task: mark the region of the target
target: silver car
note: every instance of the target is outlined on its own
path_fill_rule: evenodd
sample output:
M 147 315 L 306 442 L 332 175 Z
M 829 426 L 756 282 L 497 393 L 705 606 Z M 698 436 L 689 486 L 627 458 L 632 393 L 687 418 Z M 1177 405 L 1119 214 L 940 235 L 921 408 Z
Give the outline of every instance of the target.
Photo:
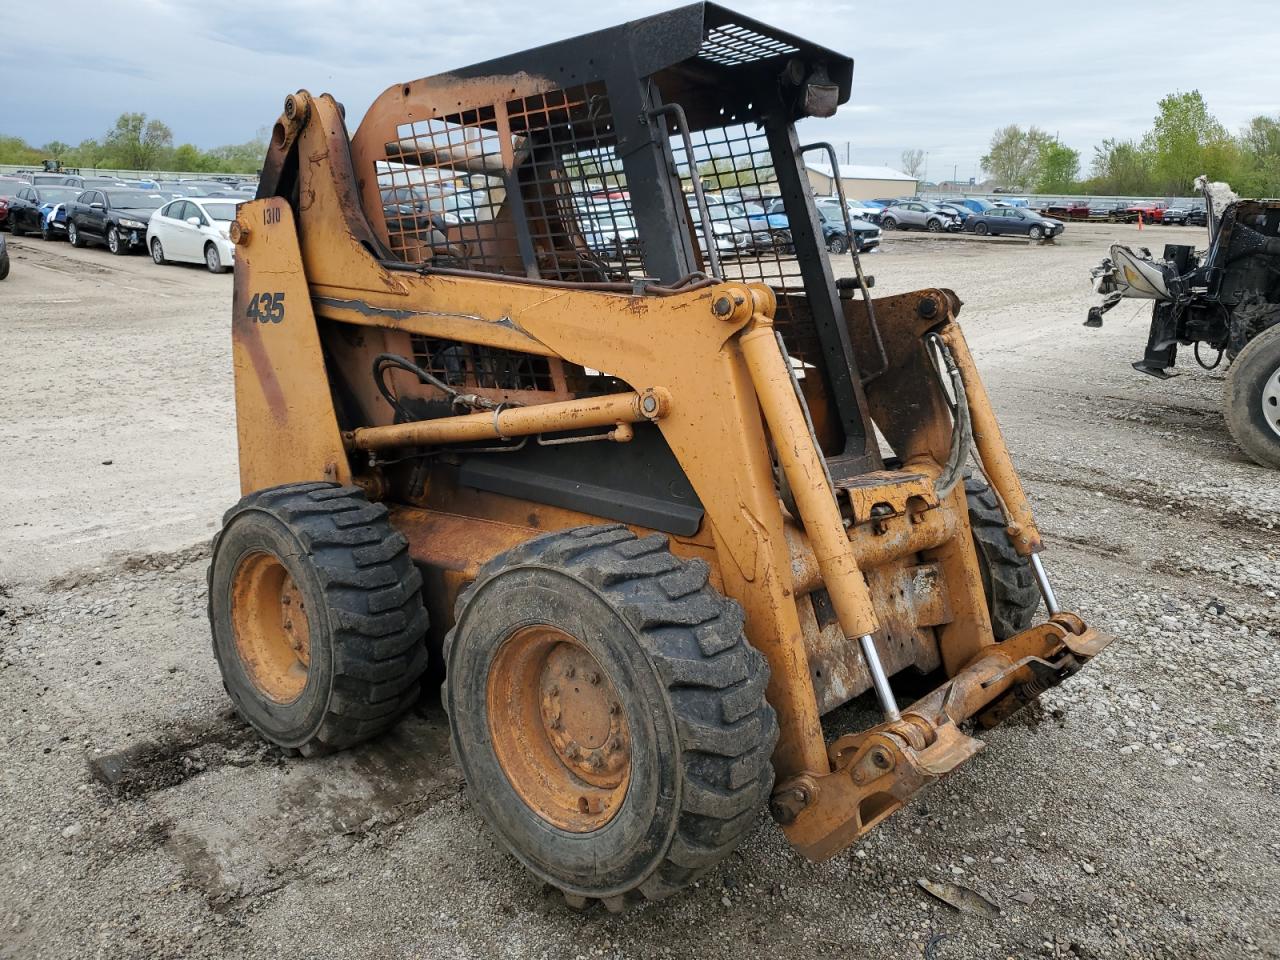
M 958 231 L 962 225 L 956 216 L 943 210 L 936 205 L 927 201 L 909 200 L 894 203 L 885 208 L 880 217 L 880 225 L 884 230 L 905 229 L 923 229 L 932 232 Z

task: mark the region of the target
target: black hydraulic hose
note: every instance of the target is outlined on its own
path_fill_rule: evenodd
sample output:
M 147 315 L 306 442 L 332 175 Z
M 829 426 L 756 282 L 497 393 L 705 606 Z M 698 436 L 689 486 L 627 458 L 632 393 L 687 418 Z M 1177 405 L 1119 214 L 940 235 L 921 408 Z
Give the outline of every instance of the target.
M 955 402 L 952 406 L 954 421 L 949 455 L 945 465 L 935 482 L 935 494 L 941 499 L 949 495 L 963 475 L 963 468 L 969 456 L 972 443 L 972 427 L 962 375 L 949 349 L 940 336 L 932 333 L 927 335 L 926 341 L 936 348 L 944 363 L 951 388 L 955 395 Z M 935 362 L 934 367 L 940 382 L 945 386 L 942 375 Z

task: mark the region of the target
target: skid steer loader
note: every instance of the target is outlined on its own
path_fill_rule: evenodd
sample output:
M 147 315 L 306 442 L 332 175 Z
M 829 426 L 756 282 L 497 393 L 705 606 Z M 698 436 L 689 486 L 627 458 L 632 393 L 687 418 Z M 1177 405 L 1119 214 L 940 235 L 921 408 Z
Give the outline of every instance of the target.
M 442 682 L 454 753 L 474 803 L 508 850 L 577 907 L 599 899 L 610 910 L 682 889 L 738 845 L 765 807 L 808 858 L 830 858 L 983 748 L 974 727 L 994 724 L 1079 668 L 1108 641 L 1057 604 L 1038 557 L 1042 541 L 959 326 L 960 299 L 944 288 L 873 299 L 855 250 L 835 277 L 803 162 L 811 148 L 835 163 L 829 145 L 802 146 L 794 122 L 831 116 L 850 95 L 852 60 L 708 2 L 386 90 L 349 136 L 342 105 L 328 95 L 290 94 L 273 132 L 257 199 L 239 207 L 232 332 L 242 493 L 216 537 L 208 584 L 215 652 L 235 707 L 266 739 L 305 756 L 350 746 L 389 728 L 418 698 L 425 681 Z M 883 719 L 857 730 L 838 707 L 871 690 Z M 786 216 L 757 217 L 752 197 L 782 198 Z M 907 681 L 925 695 L 903 702 Z

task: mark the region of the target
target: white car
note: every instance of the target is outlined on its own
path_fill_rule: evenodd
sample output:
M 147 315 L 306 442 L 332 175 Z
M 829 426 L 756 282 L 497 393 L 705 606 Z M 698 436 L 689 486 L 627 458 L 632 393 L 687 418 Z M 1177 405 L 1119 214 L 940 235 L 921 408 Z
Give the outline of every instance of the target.
M 235 219 L 237 206 L 243 201 L 232 199 L 191 197 L 172 200 L 151 215 L 147 230 L 147 244 L 154 262 L 161 265 L 171 262 L 204 263 L 212 273 L 222 273 L 234 266 L 234 247 L 229 238 L 230 223 Z

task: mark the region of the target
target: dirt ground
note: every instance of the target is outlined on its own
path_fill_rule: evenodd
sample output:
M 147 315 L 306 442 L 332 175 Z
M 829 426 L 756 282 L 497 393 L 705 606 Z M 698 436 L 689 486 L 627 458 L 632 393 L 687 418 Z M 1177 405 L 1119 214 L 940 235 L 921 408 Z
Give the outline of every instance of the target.
M 0 770 L 0 957 L 528 958 L 804 956 L 866 958 L 1280 958 L 1280 681 L 1280 483 L 1233 447 L 1219 407 L 1224 373 L 1183 366 L 1183 376 L 1163 384 L 1130 370 L 1145 341 L 1146 311 L 1135 304 L 1113 310 L 1101 332 L 1080 326 L 1092 296 L 1087 272 L 1116 237 L 1156 246 L 1173 237 L 1196 243 L 1202 230 L 1073 225 L 1057 245 L 1039 246 L 893 238 L 867 262 L 880 294 L 949 285 L 967 302 L 961 316 L 1050 544 L 1045 560 L 1063 602 L 1117 637 L 1111 648 L 1034 712 L 983 736 L 989 749 L 849 851 L 817 866 L 793 853 L 766 814 L 742 848 L 686 895 L 621 916 L 573 913 L 497 848 L 451 764 L 442 712 L 428 702 L 383 741 L 326 760 L 283 759 L 231 716 L 210 651 L 204 608 L 205 544 L 238 494 L 228 330 L 231 277 L 27 239 L 12 242 L 13 275 L 0 286 L 0 450 Z M 1002 908 L 995 919 L 956 912 L 918 887 L 919 877 L 977 889 Z

